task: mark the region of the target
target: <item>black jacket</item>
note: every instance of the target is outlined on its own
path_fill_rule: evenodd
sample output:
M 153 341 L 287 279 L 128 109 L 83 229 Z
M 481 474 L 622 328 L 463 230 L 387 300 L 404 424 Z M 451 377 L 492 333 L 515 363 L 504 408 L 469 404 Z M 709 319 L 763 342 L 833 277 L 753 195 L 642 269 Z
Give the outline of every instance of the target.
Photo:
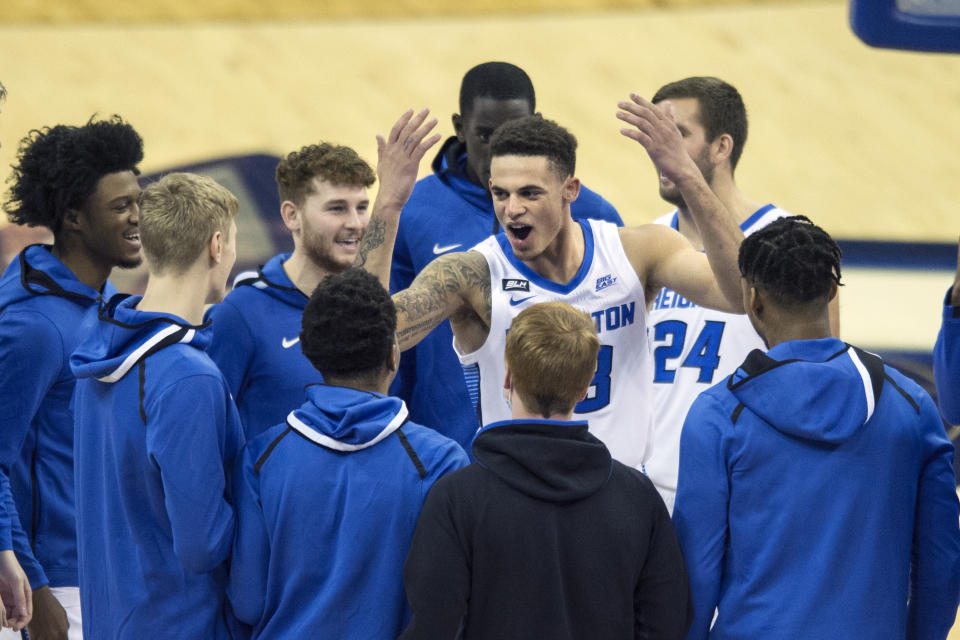
M 650 481 L 643 474 L 612 459 L 605 445 L 589 433 L 586 422 L 537 421 L 503 421 L 485 427 L 475 438 L 473 449 L 477 462 L 442 478 L 433 486 L 422 509 L 405 569 L 405 586 L 414 617 L 401 638 L 452 639 L 463 629 L 463 639 L 580 639 L 683 638 L 693 616 L 687 574 L 667 510 Z

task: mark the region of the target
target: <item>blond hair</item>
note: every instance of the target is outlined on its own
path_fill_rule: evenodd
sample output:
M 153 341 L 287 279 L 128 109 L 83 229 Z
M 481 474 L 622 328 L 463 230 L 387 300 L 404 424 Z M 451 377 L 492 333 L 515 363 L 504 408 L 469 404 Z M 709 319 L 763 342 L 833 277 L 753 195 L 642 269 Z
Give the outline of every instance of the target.
M 515 390 L 526 407 L 546 417 L 558 413 L 569 413 L 583 396 L 596 371 L 599 342 L 594 324 L 589 315 L 561 302 L 535 304 L 522 311 L 513 321 L 507 337 L 505 358 Z
M 215 232 L 220 231 L 225 239 L 229 239 L 230 225 L 238 211 L 238 200 L 232 193 L 209 177 L 190 173 L 172 173 L 151 184 L 142 193 L 140 199 L 139 225 L 142 246 L 153 273 L 160 274 L 170 270 L 176 273 L 183 273 L 201 256 Z

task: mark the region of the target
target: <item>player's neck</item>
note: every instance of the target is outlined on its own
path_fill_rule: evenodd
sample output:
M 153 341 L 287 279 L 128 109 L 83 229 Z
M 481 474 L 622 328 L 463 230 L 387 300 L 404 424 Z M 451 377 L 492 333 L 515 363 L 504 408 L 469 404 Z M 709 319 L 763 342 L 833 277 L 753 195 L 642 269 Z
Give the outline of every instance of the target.
M 298 248 L 291 255 L 282 265 L 285 272 L 292 283 L 305 295 L 309 297 L 323 279 L 332 272 L 319 266 L 307 256 L 305 251 Z
M 731 177 L 723 178 L 717 175 L 711 187 L 717 197 L 739 223 L 743 223 L 763 205 L 759 202 L 748 197 L 739 190 Z M 696 249 L 703 250 L 703 244 L 693 216 L 685 206 L 678 206 L 678 231 L 687 238 Z
M 546 416 L 539 412 L 527 408 L 524 404 L 519 395 L 514 391 L 511 395 L 511 419 L 518 421 L 541 420 L 547 419 L 561 421 L 571 421 L 573 418 L 573 412 L 559 413 L 554 413 Z
M 88 252 L 78 246 L 74 246 L 68 241 L 56 241 L 53 246 L 52 255 L 61 261 L 74 275 L 79 281 L 89 286 L 97 291 L 101 291 L 114 265 L 103 264 Z
M 193 325 L 201 324 L 210 286 L 208 270 L 202 271 L 192 268 L 183 274 L 171 275 L 159 275 L 151 274 L 143 297 L 137 306 L 137 310 L 172 314 L 178 316 Z
M 569 211 L 567 211 L 568 218 L 552 243 L 539 255 L 535 258 L 524 262 L 537 274 L 551 281 L 561 284 L 569 283 L 579 270 L 584 260 L 585 246 L 583 231 L 580 225 L 569 217 Z
M 814 315 L 803 316 L 790 311 L 774 312 L 779 316 L 766 324 L 762 329 L 762 334 L 769 349 L 780 343 L 796 340 L 813 340 L 831 337 L 829 314 L 825 306 L 822 312 Z

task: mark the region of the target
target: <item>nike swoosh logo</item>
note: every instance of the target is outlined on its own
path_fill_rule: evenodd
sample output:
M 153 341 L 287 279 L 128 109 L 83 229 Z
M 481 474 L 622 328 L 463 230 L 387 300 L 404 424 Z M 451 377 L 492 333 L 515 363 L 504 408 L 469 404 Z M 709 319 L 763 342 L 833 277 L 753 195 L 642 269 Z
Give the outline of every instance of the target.
M 510 306 L 515 306 L 524 302 L 536 296 L 532 295 L 523 298 L 517 299 L 510 297 L 509 302 Z
M 282 338 L 282 346 L 284 349 L 288 349 L 299 342 L 300 338 L 296 337 L 292 339 Z
M 433 254 L 437 255 L 448 252 L 461 246 L 463 243 L 458 243 L 454 244 L 441 246 L 439 244 L 435 244 L 433 248 Z

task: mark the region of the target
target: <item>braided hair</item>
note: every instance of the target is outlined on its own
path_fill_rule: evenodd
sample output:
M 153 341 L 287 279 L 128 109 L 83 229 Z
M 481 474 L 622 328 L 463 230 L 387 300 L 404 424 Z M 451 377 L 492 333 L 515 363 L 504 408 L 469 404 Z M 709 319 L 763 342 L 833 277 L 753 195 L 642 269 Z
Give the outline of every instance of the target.
M 804 216 L 794 216 L 779 219 L 746 237 L 740 247 L 738 261 L 740 272 L 747 282 L 768 294 L 778 303 L 786 307 L 798 307 L 822 298 L 827 301 L 833 281 L 841 287 L 841 250 L 835 241 L 821 228 Z

